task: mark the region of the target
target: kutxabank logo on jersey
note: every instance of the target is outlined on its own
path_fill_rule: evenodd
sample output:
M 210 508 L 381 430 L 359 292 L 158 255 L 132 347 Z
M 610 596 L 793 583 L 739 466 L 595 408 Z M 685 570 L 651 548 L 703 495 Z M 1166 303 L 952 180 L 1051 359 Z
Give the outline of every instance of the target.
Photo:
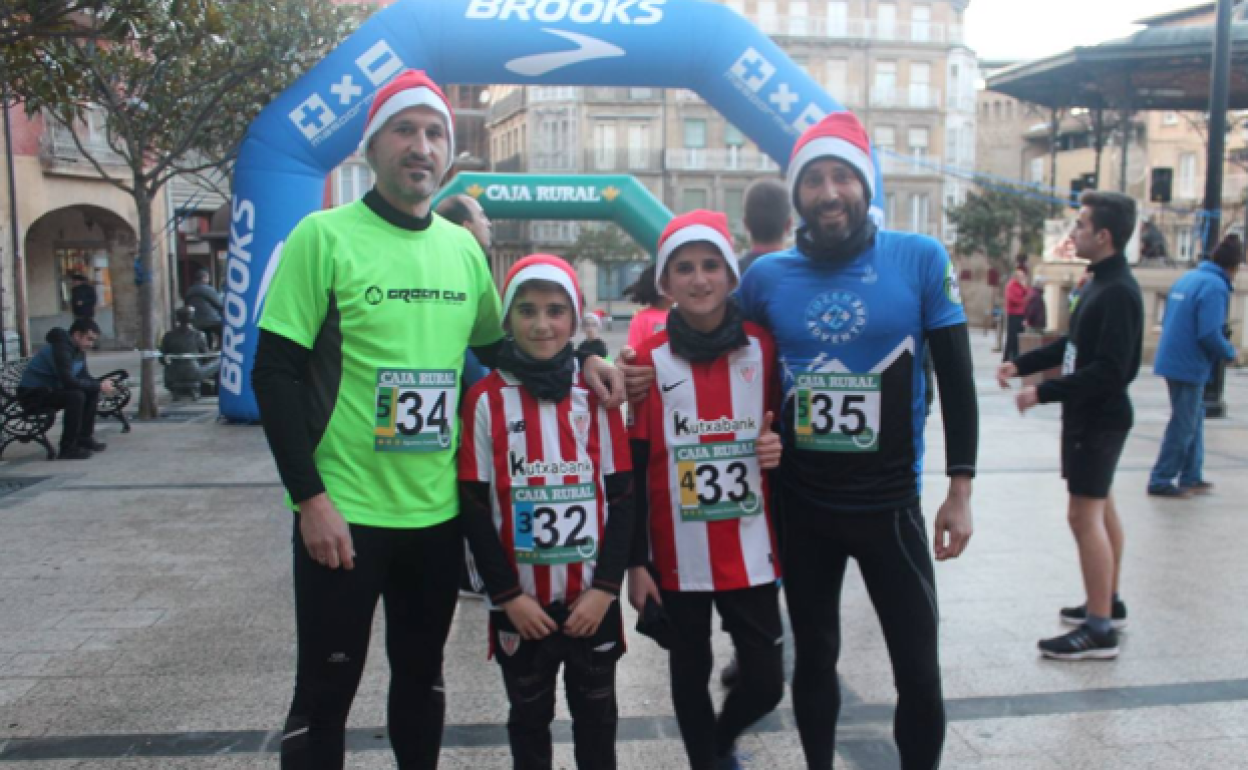
M 805 311 L 805 326 L 814 337 L 822 342 L 839 345 L 850 342 L 858 338 L 866 328 L 869 318 L 869 312 L 865 301 L 855 293 L 839 289 L 822 293 L 813 299 L 808 305 Z

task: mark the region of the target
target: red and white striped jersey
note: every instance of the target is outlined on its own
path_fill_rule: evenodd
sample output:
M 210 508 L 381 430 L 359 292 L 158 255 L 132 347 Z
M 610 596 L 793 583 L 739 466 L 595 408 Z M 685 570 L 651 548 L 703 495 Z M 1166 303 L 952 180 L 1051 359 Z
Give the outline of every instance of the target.
M 760 472 L 753 449 L 767 411 L 774 411 L 778 398 L 774 344 L 768 332 L 751 323 L 744 324 L 750 344 L 712 362 L 693 364 L 673 355 L 666 330 L 646 341 L 638 352 L 638 364 L 655 366 L 656 378 L 647 398 L 636 407 L 631 438 L 649 442 L 648 485 L 650 556 L 659 573 L 660 587 L 672 591 L 717 591 L 736 590 L 774 582 L 780 577 L 767 477 Z
M 561 402 L 540 401 L 524 389 L 512 374 L 496 370 L 472 387 L 463 406 L 463 442 L 459 452 L 459 480 L 489 483 L 492 519 L 509 562 L 516 571 L 522 590 L 545 607 L 555 602 L 570 603 L 591 586 L 606 526 L 605 476 L 632 469 L 627 433 L 619 410 L 607 411 L 587 388 L 580 373 L 569 394 Z

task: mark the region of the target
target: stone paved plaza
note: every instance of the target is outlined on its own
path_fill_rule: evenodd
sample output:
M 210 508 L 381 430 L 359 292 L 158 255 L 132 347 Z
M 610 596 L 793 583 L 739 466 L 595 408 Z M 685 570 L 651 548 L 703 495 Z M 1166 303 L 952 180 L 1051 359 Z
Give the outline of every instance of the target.
M 0 472 L 0 766 L 34 770 L 276 769 L 275 746 L 293 684 L 294 640 L 290 576 L 290 520 L 280 507 L 281 490 L 260 429 L 216 424 L 212 403 L 167 406 L 170 418 L 121 436 L 112 424 L 100 430 L 109 451 L 90 462 L 46 463 L 29 446 L 10 447 Z M 1081 601 L 1081 585 L 1058 472 L 1058 409 L 1050 406 L 1021 418 L 992 380 L 995 356 L 977 331 L 974 340 L 982 416 L 980 470 L 975 490 L 976 536 L 963 559 L 937 567 L 942 614 L 942 657 L 950 726 L 943 768 L 958 770 L 1224 770 L 1248 767 L 1248 374 L 1231 372 L 1227 392 L 1231 418 L 1209 423 L 1207 471 L 1217 494 L 1184 502 L 1148 498 L 1144 487 L 1168 414 L 1163 382 L 1145 372 L 1133 389 L 1138 418 L 1119 471 L 1116 495 L 1128 536 L 1123 592 L 1133 621 L 1116 662 L 1054 663 L 1038 658 L 1035 640 L 1060 632 L 1057 608 Z M 893 684 L 878 625 L 856 572 L 851 571 L 844 598 L 843 709 L 837 767 L 877 770 L 898 767 L 891 739 Z M 448 724 L 443 768 L 510 768 L 504 729 L 506 703 L 496 665 L 485 660 L 485 611 L 480 602 L 461 602 L 447 651 Z M 668 693 L 666 658 L 635 633 L 619 672 L 621 768 L 685 767 Z M 383 735 L 387 665 L 376 646 L 353 713 L 350 768 L 393 768 Z M 802 762 L 787 697 L 778 712 L 742 740 L 754 768 L 801 768 Z M 933 514 L 944 489 L 940 417 L 931 422 L 926 510 Z M 556 766 L 573 768 L 566 712 L 561 705 Z M 731 654 L 724 638 L 716 639 L 721 663 Z

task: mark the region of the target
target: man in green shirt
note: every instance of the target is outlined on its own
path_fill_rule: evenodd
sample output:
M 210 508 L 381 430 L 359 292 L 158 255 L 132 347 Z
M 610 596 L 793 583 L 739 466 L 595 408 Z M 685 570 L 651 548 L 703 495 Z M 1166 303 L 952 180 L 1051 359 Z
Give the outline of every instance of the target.
M 388 715 L 390 739 L 401 769 L 436 767 L 445 708 L 441 679 L 442 652 L 454 611 L 463 557 L 454 462 L 459 430 L 456 418 L 464 353 L 469 346 L 488 366 L 501 340 L 500 302 L 478 244 L 469 232 L 431 213 L 430 206 L 453 156 L 453 111 L 439 87 L 422 72 L 407 71 L 377 93 L 362 139 L 365 155 L 376 176 L 376 187 L 358 202 L 308 216 L 290 234 L 265 302 L 253 381 L 263 424 L 295 516 L 294 564 L 298 657 L 295 693 L 282 740 L 282 770 L 343 768 L 346 718 L 363 670 L 377 600 L 384 599 L 391 678 Z M 612 368 L 595 363 L 590 373 L 600 389 L 623 396 L 622 382 Z

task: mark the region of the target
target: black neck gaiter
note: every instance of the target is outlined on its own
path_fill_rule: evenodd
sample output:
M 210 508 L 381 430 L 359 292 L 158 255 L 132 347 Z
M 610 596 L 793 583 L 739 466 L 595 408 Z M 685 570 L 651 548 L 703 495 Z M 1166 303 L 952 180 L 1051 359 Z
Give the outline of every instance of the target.
M 503 342 L 498 354 L 498 368 L 515 376 L 529 393 L 540 400 L 558 402 L 567 396 L 573 383 L 577 369 L 577 363 L 572 345 L 568 344 L 550 360 L 538 361 L 522 351 L 513 338 L 508 337 Z
M 725 354 L 748 344 L 748 338 L 744 329 L 744 318 L 736 299 L 729 297 L 724 318 L 715 330 L 705 333 L 697 330 L 690 326 L 681 315 L 678 309 L 673 309 L 669 314 L 666 329 L 672 350 L 678 357 L 691 363 L 703 363 L 713 361 Z
M 811 238 L 808 224 L 798 229 L 796 241 L 799 251 L 804 255 L 816 262 L 841 262 L 850 260 L 873 246 L 877 230 L 875 223 L 867 215 L 862 223 L 844 240 L 831 245 L 819 245 Z

